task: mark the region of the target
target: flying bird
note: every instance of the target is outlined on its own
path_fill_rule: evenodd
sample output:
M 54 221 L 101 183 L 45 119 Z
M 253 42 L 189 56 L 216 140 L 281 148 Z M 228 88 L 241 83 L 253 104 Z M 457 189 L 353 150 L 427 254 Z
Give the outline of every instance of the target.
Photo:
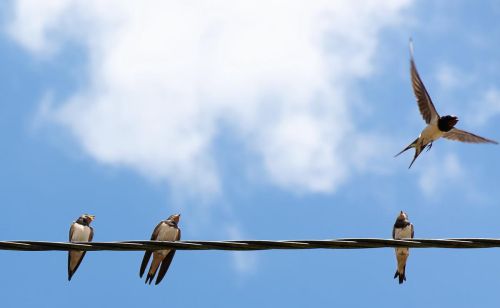
M 176 250 L 172 249 L 165 249 L 167 250 L 146 251 L 143 258 L 140 269 L 140 277 L 142 277 L 149 262 L 151 255 L 153 255 L 153 259 L 145 281 L 145 283 L 151 283 L 159 267 L 159 272 L 155 283 L 156 285 L 160 283 L 164 277 L 170 265 L 175 254 Z M 151 237 L 151 240 L 160 241 L 176 241 L 180 240 L 181 232 L 178 227 L 178 223 L 180 218 L 180 214 L 176 214 L 168 217 L 168 219 L 161 221 L 155 228 Z
M 458 121 L 458 117 L 451 115 L 440 116 L 437 111 L 417 71 L 413 55 L 413 44 L 410 39 L 410 69 L 412 85 L 420 112 L 427 125 L 422 131 L 417 139 L 396 155 L 397 156 L 411 148 L 415 148 L 415 152 L 414 157 L 409 167 L 410 169 L 416 159 L 427 146 L 427 151 L 431 149 L 433 142 L 442 137 L 452 140 L 470 143 L 488 143 L 499 144 L 495 141 L 455 128 Z
M 401 211 L 397 218 L 393 228 L 392 235 L 393 239 L 397 239 L 414 238 L 414 227 L 410 222 L 406 213 Z M 409 255 L 409 248 L 403 247 L 401 248 L 395 248 L 395 252 L 397 261 L 397 269 L 394 276 L 394 279 L 399 277 L 399 285 L 406 281 L 405 270 L 407 259 Z
M 83 214 L 74 222 L 72 224 L 70 228 L 69 237 L 69 242 L 91 242 L 93 238 L 94 232 L 93 228 L 89 224 L 95 219 L 94 215 Z M 86 251 L 69 250 L 68 255 L 68 281 L 70 281 L 72 277 L 80 265 L 86 253 Z

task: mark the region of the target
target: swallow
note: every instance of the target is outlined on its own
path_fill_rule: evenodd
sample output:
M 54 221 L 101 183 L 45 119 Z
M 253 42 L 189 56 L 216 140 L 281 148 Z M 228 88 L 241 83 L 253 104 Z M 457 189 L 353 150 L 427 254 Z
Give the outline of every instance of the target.
M 140 269 L 140 277 L 142 278 L 150 258 L 153 254 L 153 259 L 145 281 L 145 283 L 151 283 L 159 267 L 159 272 L 155 283 L 156 285 L 160 283 L 164 277 L 170 265 L 175 254 L 176 250 L 172 249 L 165 249 L 167 250 L 146 251 L 143 258 Z M 180 219 L 180 214 L 170 215 L 166 220 L 161 221 L 155 228 L 151 237 L 151 240 L 158 241 L 179 241 L 181 236 L 181 231 L 178 227 L 178 223 Z
M 93 228 L 89 224 L 95 219 L 95 215 L 82 214 L 76 221 L 72 223 L 69 233 L 69 242 L 91 242 L 93 238 L 94 232 Z M 82 261 L 86 253 L 86 251 L 69 250 L 68 255 L 68 281 L 70 281 L 72 277 L 78 268 Z
M 414 228 L 408 219 L 408 216 L 405 212 L 401 211 L 397 218 L 393 228 L 392 235 L 393 239 L 401 239 L 414 238 Z M 403 248 L 395 248 L 395 252 L 397 261 L 397 269 L 394 276 L 394 279 L 399 277 L 399 285 L 406 281 L 405 270 L 407 259 L 409 255 L 409 248 Z
M 498 144 L 498 142 L 455 128 L 458 121 L 458 117 L 453 115 L 440 116 L 437 111 L 419 75 L 414 61 L 413 52 L 413 44 L 410 39 L 410 68 L 412 87 L 421 114 L 427 125 L 413 142 L 395 156 L 396 157 L 411 148 L 415 148 L 414 158 L 409 166 L 410 169 L 416 159 L 427 146 L 427 152 L 431 149 L 433 142 L 442 137 L 451 140 L 469 143 L 487 143 Z

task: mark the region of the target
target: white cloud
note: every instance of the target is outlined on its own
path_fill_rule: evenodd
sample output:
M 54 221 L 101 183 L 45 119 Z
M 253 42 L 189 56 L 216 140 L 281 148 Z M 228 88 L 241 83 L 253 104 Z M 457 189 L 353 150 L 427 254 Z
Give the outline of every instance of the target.
M 247 148 L 261 158 L 266 180 L 284 188 L 309 192 L 332 192 L 349 177 L 353 170 L 363 170 L 376 153 L 368 155 L 351 155 L 352 145 L 368 138 L 351 121 L 349 93 L 357 79 L 368 76 L 374 67 L 371 63 L 382 29 L 403 23 L 402 12 L 411 0 L 377 1 L 175 1 L 63 1 L 18 0 L 14 3 L 15 13 L 8 28 L 13 38 L 36 55 L 54 57 L 69 39 L 88 52 L 88 83 L 70 98 L 45 111 L 46 117 L 68 128 L 81 144 L 84 150 L 100 162 L 133 168 L 150 177 L 168 180 L 171 185 L 195 192 L 212 193 L 221 191 L 217 160 L 212 150 L 216 136 L 221 133 L 221 123 L 229 124 Z
M 447 154 L 441 159 L 431 161 L 422 171 L 419 178 L 419 185 L 425 196 L 432 198 L 441 193 L 449 187 L 454 187 L 457 185 L 463 184 L 463 179 L 467 177 L 465 171 L 462 167 L 458 157 L 454 154 Z
M 468 75 L 461 71 L 457 67 L 447 64 L 443 64 L 438 67 L 436 74 L 436 79 L 440 88 L 445 91 L 450 91 L 458 87 L 464 87 L 466 86 L 475 80 L 475 77 Z
M 484 92 L 480 98 L 472 103 L 472 106 L 474 106 L 470 112 L 471 116 L 471 122 L 476 125 L 479 126 L 485 125 L 487 123 L 493 118 L 499 116 L 500 112 L 500 91 L 496 88 L 490 88 Z
M 258 264 L 258 260 L 256 252 L 246 251 L 235 251 L 231 252 L 234 269 L 241 274 L 245 274 L 246 275 L 250 274 L 256 270 Z M 233 224 L 226 227 L 226 231 L 228 235 L 229 240 L 240 240 L 245 238 L 240 228 L 237 225 Z

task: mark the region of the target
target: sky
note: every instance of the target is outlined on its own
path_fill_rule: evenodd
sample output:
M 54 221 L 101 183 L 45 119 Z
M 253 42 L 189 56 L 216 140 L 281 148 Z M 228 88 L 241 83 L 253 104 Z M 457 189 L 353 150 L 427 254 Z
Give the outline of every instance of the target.
M 265 239 L 276 240 L 363 237 L 389 238 L 398 211 L 405 210 L 415 227 L 416 238 L 500 237 L 498 179 L 500 146 L 463 144 L 440 139 L 408 169 L 413 153 L 393 156 L 415 139 L 424 127 L 409 81 L 409 38 L 413 38 L 416 65 L 439 113 L 458 115 L 460 128 L 500 141 L 500 40 L 500 4 L 495 1 L 348 1 L 146 1 L 8 0 L 0 3 L 0 143 L 0 202 L 4 218 L 0 224 L 0 240 L 67 241 L 69 226 L 82 213 L 96 214 L 94 241 L 148 240 L 158 221 L 179 212 L 183 240 Z M 145 285 L 138 275 L 142 252 L 89 252 L 71 282 L 67 282 L 67 253 L 0 251 L 2 304 L 19 307 L 59 307 L 76 301 L 96 307 L 115 305 L 130 307 L 162 303 L 178 307 L 208 307 L 345 306 L 466 307 L 498 303 L 496 288 L 500 280 L 499 250 L 491 250 L 412 249 L 407 266 L 407 281 L 401 286 L 393 278 L 396 266 L 393 248 L 380 249 L 237 252 L 217 251 L 178 251 L 164 280 L 157 286 Z

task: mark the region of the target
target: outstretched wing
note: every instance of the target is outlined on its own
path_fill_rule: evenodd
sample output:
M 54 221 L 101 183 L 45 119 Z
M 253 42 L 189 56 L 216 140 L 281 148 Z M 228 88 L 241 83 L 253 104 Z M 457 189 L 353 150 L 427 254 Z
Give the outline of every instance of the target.
M 456 128 L 454 128 L 450 130 L 450 131 L 443 134 L 443 137 L 447 139 L 457 141 L 471 143 L 489 143 L 498 144 L 498 142 L 467 132 Z
M 413 56 L 413 43 L 410 39 L 410 67 L 412 85 L 413 89 L 421 115 L 427 124 L 432 123 L 436 123 L 439 119 L 439 115 L 435 108 L 435 107 L 417 71 Z

